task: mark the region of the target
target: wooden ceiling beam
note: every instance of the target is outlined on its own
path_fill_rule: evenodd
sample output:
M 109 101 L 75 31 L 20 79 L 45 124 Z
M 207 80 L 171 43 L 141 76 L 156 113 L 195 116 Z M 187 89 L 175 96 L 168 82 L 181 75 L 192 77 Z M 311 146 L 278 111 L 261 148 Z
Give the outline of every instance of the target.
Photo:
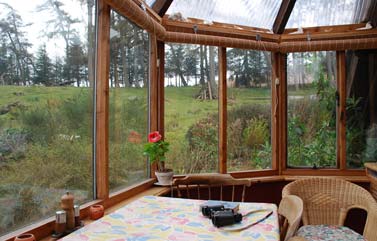
M 163 17 L 167 11 L 171 4 L 173 0 L 156 0 L 152 6 L 152 9 L 161 17 Z
M 196 19 L 190 19 L 189 18 L 190 22 L 170 20 L 165 16 L 163 19 L 162 24 L 165 27 L 166 31 L 182 33 L 194 33 L 212 36 L 229 37 L 243 39 L 256 40 L 258 35 L 262 41 L 275 42 L 279 42 L 279 35 L 269 33 L 267 29 L 259 29 L 243 26 L 239 26 L 228 24 L 222 24 L 214 23 L 210 25 L 208 24 L 200 23 L 200 21 Z
M 297 0 L 283 0 L 277 15 L 274 22 L 273 27 L 273 32 L 276 34 L 282 34 L 284 31 L 286 25 L 290 16 L 296 1 Z

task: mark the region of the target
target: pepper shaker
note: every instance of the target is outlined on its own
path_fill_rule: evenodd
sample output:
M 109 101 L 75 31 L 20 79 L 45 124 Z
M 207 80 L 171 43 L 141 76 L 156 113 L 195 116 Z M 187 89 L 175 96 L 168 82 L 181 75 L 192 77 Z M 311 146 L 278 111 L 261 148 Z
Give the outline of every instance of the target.
M 68 192 L 66 192 L 66 194 L 62 196 L 61 201 L 61 207 L 66 213 L 66 227 L 67 231 L 70 231 L 74 229 L 75 227 L 75 223 L 74 206 L 73 201 L 74 203 L 74 198 L 72 194 Z

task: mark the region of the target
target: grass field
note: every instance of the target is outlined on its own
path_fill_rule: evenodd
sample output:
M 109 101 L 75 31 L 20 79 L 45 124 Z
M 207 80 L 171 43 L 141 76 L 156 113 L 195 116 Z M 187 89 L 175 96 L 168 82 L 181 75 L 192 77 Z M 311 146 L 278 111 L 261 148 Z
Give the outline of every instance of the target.
M 60 195 L 64 190 L 70 190 L 76 194 L 79 203 L 92 199 L 92 150 L 93 88 L 29 86 L 31 87 L 7 86 L 0 86 L 0 234 L 51 214 L 58 207 Z M 200 90 L 200 87 L 165 87 L 165 138 L 171 144 L 167 159 L 167 166 L 173 168 L 176 173 L 216 171 L 217 155 L 217 146 L 218 100 L 201 100 L 196 98 Z M 113 191 L 140 181 L 147 177 L 146 159 L 142 154 L 142 147 L 147 135 L 147 90 L 143 88 L 110 88 L 110 144 L 110 187 Z M 259 119 L 258 112 L 250 120 L 250 113 L 245 116 L 239 131 L 235 138 L 239 139 L 237 143 L 227 142 L 240 152 L 232 159 L 232 165 L 239 165 L 232 170 L 239 168 L 250 169 L 256 168 L 253 158 L 266 158 L 265 156 L 259 157 L 259 151 L 270 157 L 270 146 L 263 143 L 270 138 L 266 131 L 270 123 L 263 124 L 266 119 Z M 241 108 L 248 109 L 258 105 L 270 108 L 271 96 L 269 89 L 228 88 L 228 113 Z M 194 143 L 189 143 L 187 133 L 198 127 L 195 133 L 203 139 L 194 139 Z M 131 132 L 140 133 L 141 143 L 130 142 L 129 137 Z M 251 138 L 259 139 L 259 144 L 241 144 Z M 313 89 L 295 92 L 298 95 L 314 94 Z M 206 119 L 210 121 L 203 129 L 197 124 Z M 190 166 L 191 162 L 198 162 L 196 167 Z M 243 146 L 240 151 L 237 145 Z M 212 155 L 205 155 L 211 151 Z M 33 211 L 28 210 L 33 206 Z

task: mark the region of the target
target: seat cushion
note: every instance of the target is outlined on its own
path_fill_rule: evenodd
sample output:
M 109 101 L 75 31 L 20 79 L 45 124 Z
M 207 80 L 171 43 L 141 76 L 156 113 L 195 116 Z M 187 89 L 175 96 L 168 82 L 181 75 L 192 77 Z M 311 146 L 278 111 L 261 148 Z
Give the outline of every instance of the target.
M 361 235 L 350 229 L 344 226 L 328 225 L 307 225 L 302 227 L 298 230 L 296 235 L 299 236 L 303 237 L 308 240 L 335 241 L 353 241 L 366 240 Z

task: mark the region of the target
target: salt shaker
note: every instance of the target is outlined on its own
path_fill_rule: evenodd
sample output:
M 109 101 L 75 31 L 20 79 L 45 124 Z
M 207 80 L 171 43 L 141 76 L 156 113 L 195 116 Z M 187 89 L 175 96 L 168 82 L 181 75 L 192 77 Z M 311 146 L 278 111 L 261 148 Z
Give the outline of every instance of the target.
M 75 227 L 81 226 L 80 213 L 80 206 L 78 205 L 74 205 L 74 209 L 75 223 Z
M 66 229 L 66 212 L 64 211 L 57 211 L 55 217 L 55 235 L 59 235 L 64 233 Z

